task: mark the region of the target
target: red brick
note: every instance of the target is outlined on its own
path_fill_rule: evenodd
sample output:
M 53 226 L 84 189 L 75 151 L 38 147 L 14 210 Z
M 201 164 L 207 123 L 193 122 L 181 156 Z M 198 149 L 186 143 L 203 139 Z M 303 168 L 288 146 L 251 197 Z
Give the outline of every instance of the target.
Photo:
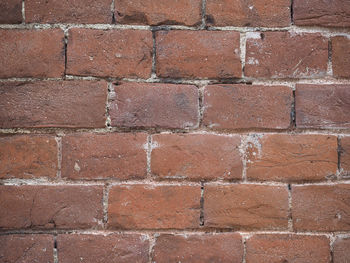
M 300 128 L 332 128 L 341 129 L 350 127 L 350 85 L 340 85 L 336 84 L 328 85 L 316 85 L 298 84 L 296 87 L 296 125 Z
M 328 59 L 328 39 L 317 33 L 313 34 L 306 33 L 272 32 L 249 32 L 247 35 L 246 52 L 245 75 L 250 77 L 269 78 L 304 78 L 321 77 L 326 76 Z
M 0 229 L 23 229 L 27 228 L 34 229 L 47 229 L 58 228 L 56 229 L 87 228 L 96 227 L 102 223 L 103 214 L 102 209 L 102 186 L 58 185 L 54 186 L 47 185 L 43 186 L 35 185 L 26 185 L 24 186 L 0 186 L 0 206 L 3 210 L 0 214 Z
M 2 0 L 0 3 L 0 24 L 18 24 L 22 22 L 22 0 Z
M 267 180 L 292 182 L 295 181 L 317 181 L 335 177 L 337 170 L 338 161 L 337 144 L 337 137 L 325 135 L 308 135 L 270 134 L 265 135 L 261 138 L 257 138 L 248 144 L 247 160 L 247 178 L 252 180 L 267 181 Z
M 293 225 L 295 230 L 300 231 L 346 231 L 350 230 L 350 184 L 339 184 L 337 185 L 319 185 L 297 186 L 292 186 L 292 207 Z
M 58 258 L 61 263 L 75 263 L 116 262 L 121 263 L 138 262 L 148 262 L 148 258 L 149 242 L 144 235 L 132 234 L 119 234 L 101 235 L 79 234 L 64 234 L 57 237 Z
M 231 0 L 208 0 L 206 3 L 206 10 L 207 22 L 209 25 L 220 26 L 241 26 L 264 27 L 284 27 L 289 26 L 291 22 L 290 13 L 290 0 L 255 0 L 251 1 Z
M 109 228 L 134 229 L 183 229 L 199 227 L 200 209 L 200 199 L 201 191 L 199 186 L 154 185 L 122 185 L 118 186 L 113 186 L 109 191 L 108 222 Z
M 241 237 L 239 234 L 233 233 L 221 233 L 219 234 L 199 234 L 183 235 L 161 234 L 156 240 L 153 253 L 153 262 L 161 263 L 162 262 L 191 262 L 195 263 L 210 262 L 220 262 L 224 263 L 233 262 L 241 262 L 243 257 L 243 247 Z
M 45 0 L 26 0 L 25 5 L 25 18 L 27 23 L 90 23 L 88 24 L 99 23 L 104 24 L 112 22 L 112 13 L 110 9 L 113 0 L 83 0 L 67 1 Z
M 28 127 L 66 127 L 70 128 L 75 127 L 105 127 L 106 115 L 105 117 L 107 94 L 107 83 L 103 81 L 41 81 L 37 82 L 12 82 L 0 83 L 0 128 Z
M 333 262 L 336 263 L 348 263 L 350 258 L 350 239 L 349 237 L 345 238 L 338 237 L 334 243 L 333 246 L 334 247 L 333 252 Z
M 147 134 L 141 133 L 132 134 L 128 133 L 122 134 L 118 133 L 102 134 L 92 134 L 87 133 L 81 134 L 68 135 L 62 138 L 62 177 L 73 179 L 99 179 L 114 178 L 123 179 L 142 178 L 146 176 L 147 172 L 147 161 L 145 144 L 147 147 Z
M 199 116 L 199 109 L 198 91 L 195 86 L 185 85 L 160 84 L 142 83 L 123 83 L 114 87 L 115 96 L 111 101 L 111 106 L 110 113 L 112 126 L 127 127 L 182 128 L 193 128 L 198 126 Z
M 41 262 L 52 263 L 54 262 L 53 252 L 54 244 L 53 236 L 42 234 L 32 234 L 22 235 L 17 234 L 13 235 L 4 235 L 0 236 L 0 256 L 1 262 L 8 263 L 19 263 L 30 262 L 37 263 Z
M 65 62 L 64 41 L 64 35 L 62 30 L 60 29 L 35 30 L 19 29 L 12 30 L 6 29 L 0 29 L 0 55 L 1 59 L 0 66 L 0 78 L 23 77 L 35 77 L 39 78 L 48 77 L 61 77 L 64 73 Z
M 246 263 L 258 263 L 285 262 L 302 263 L 306 262 L 311 263 L 326 263 L 330 262 L 330 240 L 325 236 L 314 236 L 283 234 L 279 235 L 275 234 L 276 235 L 261 234 L 263 235 L 255 235 L 246 241 L 247 250 L 246 255 Z
M 214 85 L 212 86 L 207 86 L 204 91 L 204 98 L 203 103 L 204 107 L 203 118 L 203 125 L 209 128 L 218 129 L 234 129 L 257 128 L 267 128 L 284 129 L 289 127 L 291 123 L 292 96 L 292 90 L 288 87 L 284 86 L 228 85 Z
M 204 187 L 204 226 L 218 228 L 231 228 L 237 230 L 266 229 L 273 230 L 286 229 L 288 225 L 288 196 L 287 187 L 245 184 L 236 184 L 234 185 L 209 185 Z
M 114 77 L 147 78 L 151 76 L 153 42 L 151 32 L 144 30 L 104 30 L 92 29 L 74 28 L 69 31 L 67 58 L 67 74 L 85 76 Z
M 135 24 L 158 25 L 180 25 L 195 26 L 201 23 L 201 8 L 202 4 L 201 0 L 180 0 L 176 1 L 168 0 L 164 0 L 155 2 L 151 0 L 115 0 L 115 14 L 117 23 L 126 24 Z
M 340 153 L 340 167 L 343 171 L 343 173 L 345 176 L 349 176 L 350 174 L 350 137 L 346 136 L 348 137 L 342 137 L 340 140 L 340 146 L 341 144 Z
M 350 27 L 350 6 L 348 1 L 340 0 L 325 1 L 315 0 L 310 0 L 306 1 L 302 0 L 293 0 L 293 16 L 295 25 L 308 26 L 318 26 L 341 27 Z
M 10 136 L 0 137 L 0 178 L 8 179 L 11 178 L 29 178 L 27 179 L 42 177 L 56 178 L 58 159 L 58 153 L 57 144 L 53 136 L 39 135 L 18 135 L 16 136 Z
M 151 156 L 151 165 L 152 173 L 158 177 L 164 179 L 174 179 L 178 178 L 185 179 L 201 180 L 206 179 L 242 179 L 242 163 L 239 150 L 240 142 L 241 144 L 240 136 L 221 136 L 209 134 L 185 134 L 181 135 L 171 134 L 161 134 L 152 136 L 152 142 L 153 148 Z
M 332 59 L 333 75 L 337 77 L 339 77 L 350 78 L 350 38 L 349 38 L 342 36 L 332 37 Z M 349 23 L 350 25 L 350 20 Z
M 217 78 L 228 78 L 241 77 L 240 46 L 240 37 L 238 32 L 220 31 L 178 31 L 160 31 L 156 32 L 156 69 L 158 77 L 169 78 L 206 78 L 210 79 Z

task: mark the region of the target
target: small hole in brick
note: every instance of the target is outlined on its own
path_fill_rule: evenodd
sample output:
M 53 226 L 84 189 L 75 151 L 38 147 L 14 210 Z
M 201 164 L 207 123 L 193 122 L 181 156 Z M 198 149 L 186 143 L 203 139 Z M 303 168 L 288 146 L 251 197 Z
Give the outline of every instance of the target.
M 264 33 L 260 33 L 260 36 L 263 41 L 265 37 Z

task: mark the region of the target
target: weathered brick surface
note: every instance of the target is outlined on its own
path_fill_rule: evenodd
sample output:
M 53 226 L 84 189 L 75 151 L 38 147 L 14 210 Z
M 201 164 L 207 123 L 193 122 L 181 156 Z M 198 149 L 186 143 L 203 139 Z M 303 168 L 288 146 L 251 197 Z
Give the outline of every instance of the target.
M 241 77 L 241 67 L 239 45 L 240 37 L 238 32 L 226 31 L 182 31 L 176 30 L 174 31 L 162 31 L 156 32 L 156 71 L 158 76 L 164 78 L 193 78 L 191 79 L 204 78 L 212 79 L 219 78 L 228 78 Z
M 37 263 L 41 262 L 52 263 L 54 262 L 53 254 L 53 250 L 54 244 L 53 236 L 44 234 L 30 234 L 24 235 L 17 234 L 13 235 L 0 235 L 0 256 L 1 262 L 7 263 L 26 262 L 30 262 Z
M 193 128 L 197 126 L 199 119 L 198 91 L 195 86 L 187 85 L 157 84 L 145 83 L 121 83 L 123 84 L 114 86 L 115 95 L 111 101 L 110 113 L 112 126 L 125 127 L 182 128 Z
M 337 77 L 350 78 L 350 38 L 342 36 L 332 37 L 332 57 L 333 75 Z M 350 20 L 349 23 L 350 25 Z
M 113 77 L 144 78 L 150 77 L 152 64 L 152 35 L 150 31 L 125 29 L 126 30 L 102 30 L 94 29 L 74 28 L 69 31 L 67 58 L 67 74 L 83 76 Z
M 241 262 L 243 255 L 243 246 L 241 236 L 235 233 L 223 233 L 219 234 L 198 234 L 185 236 L 181 235 L 161 234 L 157 239 L 153 251 L 153 262 L 161 263 L 162 262 L 191 262 L 195 263 L 206 262 Z
M 81 229 L 95 227 L 102 223 L 103 214 L 102 211 L 102 186 L 61 185 L 53 186 L 46 185 L 46 186 L 27 185 L 25 186 L 0 186 L 0 205 L 1 209 L 0 218 L 0 229 L 49 229 L 53 228 L 62 229 Z
M 241 141 L 239 136 L 220 136 L 208 134 L 190 134 L 186 135 L 164 134 L 152 136 L 152 143 L 151 168 L 153 174 L 162 179 L 191 179 L 195 180 L 212 179 L 220 179 L 229 180 L 242 178 L 242 163 L 240 155 L 239 148 Z
M 234 129 L 257 128 L 266 128 L 285 129 L 289 127 L 291 123 L 292 91 L 289 87 L 283 86 L 230 85 L 225 84 L 223 85 L 211 85 L 206 87 L 204 91 L 203 108 L 204 106 L 203 117 L 203 125 L 209 128 L 220 130 L 221 129 Z
M 144 178 L 147 173 L 146 153 L 147 145 L 147 137 L 146 133 L 124 134 L 111 133 L 107 134 L 96 134 L 84 133 L 86 134 L 68 135 L 62 138 L 62 177 L 73 179 L 105 179 L 109 178 L 128 179 Z
M 109 228 L 126 229 L 180 229 L 195 228 L 199 227 L 200 209 L 200 202 L 201 190 L 199 186 L 186 186 L 164 185 L 157 186 L 155 185 L 121 185 L 119 186 L 113 186 L 109 192 L 108 221 Z
M 298 186 L 292 186 L 292 205 L 293 225 L 295 230 L 300 231 L 350 231 L 350 184 L 338 184 L 336 185 L 320 185 Z
M 286 234 L 279 235 L 277 234 L 263 234 L 259 235 L 255 235 L 246 241 L 246 263 L 260 263 L 283 262 L 291 262 L 300 263 L 309 262 L 311 263 L 330 262 L 330 240 L 325 236 L 313 236 Z
M 107 91 L 107 83 L 103 81 L 42 81 L 38 82 L 4 82 L 0 83 L 0 128 L 29 127 L 34 127 L 38 128 L 47 127 L 104 127 L 106 119 L 105 113 L 106 109 Z
M 247 170 L 246 172 L 248 180 L 260 180 L 264 181 L 268 180 L 275 181 L 315 181 L 324 180 L 328 178 L 333 178 L 336 176 L 338 160 L 337 143 L 337 137 L 325 135 L 307 135 L 270 134 L 272 135 L 265 135 L 261 138 L 257 137 L 253 141 L 248 143 L 247 152 Z
M 234 185 L 223 186 L 219 185 L 209 185 L 204 187 L 204 224 L 206 227 L 225 228 L 231 228 L 235 230 L 269 229 L 271 230 L 286 229 L 288 225 L 288 196 L 287 187 L 275 186 L 244 184 L 238 184 Z
M 350 85 L 344 85 L 335 84 L 329 85 L 314 85 L 298 84 L 296 87 L 296 126 L 302 128 L 334 128 L 341 129 L 350 127 Z
M 345 136 L 347 137 L 342 137 L 340 140 L 340 167 L 346 175 L 350 175 L 350 136 Z
M 202 2 L 199 0 L 181 0 L 177 1 L 167 0 L 163 0 L 155 2 L 151 0 L 115 0 L 115 14 L 117 23 L 126 24 L 135 24 L 158 25 L 180 25 L 195 26 L 201 23 L 201 14 Z
M 327 71 L 328 53 L 328 39 L 317 33 L 306 33 L 272 32 L 253 32 L 247 34 L 246 52 L 245 71 L 245 75 L 249 77 L 268 78 L 316 78 L 325 76 Z
M 294 0 L 293 3 L 293 12 L 294 24 L 302 26 L 318 26 L 341 27 L 350 27 L 350 6 L 348 1 L 338 0 L 328 1 L 310 0 L 306 1 L 302 0 Z
M 346 263 L 349 261 L 350 257 L 350 238 L 348 237 L 343 238 L 338 236 L 333 245 L 333 262 L 336 263 Z
M 241 26 L 264 27 L 284 27 L 289 26 L 291 22 L 290 7 L 290 1 L 286 0 L 255 0 L 251 1 L 231 0 L 208 0 L 206 3 L 206 10 L 207 22 L 209 25 L 220 26 Z
M 39 78 L 50 77 L 61 77 L 64 72 L 65 62 L 64 39 L 64 35 L 62 29 L 49 29 L 43 30 L 27 29 L 17 29 L 13 30 L 7 29 L 0 29 L 0 58 L 0 78 L 23 77 L 35 77 Z
M 22 22 L 22 0 L 2 0 L 0 3 L 0 24 L 17 24 Z
M 24 178 L 29 179 L 33 178 L 46 177 L 52 178 L 56 177 L 58 160 L 58 151 L 57 144 L 53 136 L 39 135 L 18 135 L 16 136 L 8 136 L 0 137 L 0 178 L 6 179 L 15 178 Z
M 80 234 L 65 234 L 61 235 L 58 235 L 57 239 L 58 257 L 61 263 L 79 263 L 84 262 L 84 263 L 107 262 L 118 262 L 122 263 L 135 262 L 144 263 L 148 262 L 149 242 L 146 236 L 135 234 L 118 234 L 102 235 Z

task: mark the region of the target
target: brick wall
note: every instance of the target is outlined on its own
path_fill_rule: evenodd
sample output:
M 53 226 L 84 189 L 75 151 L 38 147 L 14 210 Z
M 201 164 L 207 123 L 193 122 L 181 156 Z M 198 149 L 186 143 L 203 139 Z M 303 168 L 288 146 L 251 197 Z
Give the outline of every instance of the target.
M 350 263 L 350 2 L 346 0 L 323 1 L 319 0 L 146 0 L 1 0 L 0 8 L 0 261 L 8 263 L 21 262 L 69 263 L 126 262 L 241 262 Z

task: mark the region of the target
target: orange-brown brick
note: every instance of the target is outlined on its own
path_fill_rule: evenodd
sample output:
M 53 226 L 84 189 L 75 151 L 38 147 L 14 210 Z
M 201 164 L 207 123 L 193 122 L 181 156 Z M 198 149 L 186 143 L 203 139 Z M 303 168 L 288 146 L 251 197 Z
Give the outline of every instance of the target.
M 206 0 L 206 10 L 207 22 L 209 25 L 220 26 L 241 26 L 264 27 L 283 27 L 287 26 L 291 23 L 290 12 L 290 0 L 255 0 L 251 1 L 231 0 Z
M 260 138 L 256 137 L 252 142 L 248 142 L 247 153 L 247 170 L 246 172 L 248 180 L 260 180 L 265 181 L 269 180 L 276 181 L 316 181 L 325 179 L 335 177 L 337 170 L 338 157 L 337 148 L 337 137 L 326 135 L 309 135 L 267 134 Z
M 288 196 L 287 187 L 246 184 L 239 184 L 222 186 L 213 184 L 204 187 L 204 226 L 218 228 L 231 228 L 236 230 L 267 229 L 271 230 L 286 229 L 288 225 Z
M 201 12 L 202 0 L 179 0 L 175 1 L 171 0 L 163 0 L 155 2 L 152 0 L 115 0 L 115 14 L 117 23 L 126 24 L 135 24 L 158 25 L 166 24 L 167 25 L 181 25 L 194 26 L 201 23 Z
M 199 186 L 154 185 L 122 185 L 118 186 L 113 186 L 110 190 L 109 194 L 108 217 L 109 228 L 134 229 L 183 229 L 199 227 L 200 209 L 200 200 L 201 190 Z
M 16 136 L 10 136 L 0 137 L 0 178 L 8 179 L 11 178 L 23 178 L 27 179 L 42 177 L 47 177 L 52 178 L 56 177 L 58 158 L 58 153 L 57 144 L 53 136 L 39 135 L 18 135 Z
M 0 29 L 0 58 L 0 78 L 23 77 L 35 77 L 39 78 L 52 77 L 61 77 L 64 73 L 65 62 L 64 39 L 64 35 L 62 29 L 48 29 L 44 30 L 26 29 L 17 29 L 13 30 L 7 29 Z
M 152 64 L 152 55 L 153 43 L 151 31 L 141 30 L 131 30 L 127 29 L 123 30 L 102 30 L 94 29 L 74 28 L 69 31 L 67 58 L 67 74 L 85 76 L 111 77 L 146 78 L 150 77 Z
M 336 263 L 348 263 L 350 258 L 350 236 L 342 238 L 343 237 L 337 237 L 333 245 L 333 262 Z
M 292 208 L 293 226 L 295 230 L 300 231 L 350 231 L 350 184 L 339 184 L 337 185 L 319 185 L 297 186 L 292 186 Z
M 246 52 L 245 71 L 245 75 L 249 77 L 266 78 L 316 78 L 325 76 L 327 71 L 328 55 L 328 39 L 320 34 L 279 32 L 249 32 L 247 35 Z
M 185 85 L 159 84 L 143 83 L 125 83 L 114 86 L 115 95 L 111 100 L 110 113 L 112 126 L 127 127 L 180 128 L 193 128 L 198 126 L 199 116 L 199 109 L 198 90 L 195 86 Z
M 343 171 L 344 176 L 349 176 L 350 174 L 350 136 L 346 136 L 341 138 L 340 141 L 341 148 L 340 149 L 340 167 Z
M 333 75 L 337 77 L 350 78 L 350 38 L 343 36 L 332 37 L 332 59 Z M 350 16 L 350 11 L 349 14 Z M 350 25 L 350 20 L 349 23 Z
M 295 97 L 296 95 L 296 125 L 300 128 L 335 128 L 339 129 L 346 128 L 350 128 L 350 85 L 341 85 L 337 84 L 327 85 L 298 84 L 296 87 Z
M 0 3 L 0 24 L 17 24 L 22 22 L 22 0 L 2 0 Z
M 121 134 L 123 133 L 94 134 L 87 133 L 83 134 L 78 134 L 68 135 L 62 138 L 62 177 L 66 177 L 72 179 L 96 179 L 115 178 L 122 179 L 143 178 L 147 173 L 147 162 L 146 157 L 147 135 L 143 133 L 138 133 L 134 134 L 130 133 Z
M 229 85 L 212 85 L 206 87 L 204 91 L 203 108 L 204 106 L 203 119 L 203 125 L 209 128 L 220 130 L 221 129 L 234 129 L 257 128 L 269 128 L 284 129 L 289 127 L 291 122 L 292 95 L 292 91 L 289 87 L 283 86 Z
M 152 137 L 152 146 L 151 165 L 152 173 L 160 178 L 167 179 L 192 179 L 196 180 L 201 179 L 242 179 L 242 162 L 240 156 L 239 148 L 241 141 L 239 136 L 221 136 L 209 134 L 187 134 L 182 135 L 170 134 L 160 134 Z
M 182 31 L 177 30 L 173 31 L 160 31 L 156 33 L 156 71 L 158 76 L 164 78 L 189 78 L 193 79 L 202 78 L 228 78 L 241 77 L 240 47 L 240 37 L 238 32 L 220 31 Z
M 23 229 L 27 228 L 34 229 L 50 229 L 54 228 L 61 229 L 81 229 L 95 227 L 102 223 L 103 216 L 102 205 L 102 186 L 61 185 L 55 186 L 50 186 L 26 185 L 24 186 L 0 186 L 0 205 L 1 209 L 0 218 L 0 229 Z
M 105 127 L 106 115 L 105 117 L 107 94 L 107 83 L 103 81 L 41 81 L 37 82 L 6 82 L 0 83 L 0 128 L 27 127 L 66 127 L 70 128 L 75 127 Z
M 97 23 L 105 24 L 112 22 L 112 13 L 110 9 L 113 0 L 83 0 L 67 1 L 45 0 L 26 0 L 25 5 L 25 18 L 27 23 L 79 23 L 77 24 L 86 23 L 90 24 Z
M 58 256 L 61 263 L 82 263 L 111 262 L 126 263 L 133 262 L 148 263 L 149 243 L 146 236 L 135 234 L 118 234 L 102 235 L 80 234 L 64 234 L 57 237 L 57 242 Z
M 243 255 L 243 247 L 241 237 L 239 234 L 233 233 L 221 233 L 219 234 L 196 234 L 183 236 L 183 235 L 162 234 L 156 238 L 156 242 L 153 251 L 153 262 L 161 263 L 174 262 L 191 262 L 195 263 L 208 262 L 220 262 L 224 263 L 235 262 L 241 262 Z
M 307 262 L 311 263 L 330 262 L 330 242 L 328 238 L 324 236 L 289 235 L 286 234 L 276 235 L 261 234 L 263 235 L 255 235 L 246 241 L 246 263 L 258 263 L 285 262 L 302 263 Z

